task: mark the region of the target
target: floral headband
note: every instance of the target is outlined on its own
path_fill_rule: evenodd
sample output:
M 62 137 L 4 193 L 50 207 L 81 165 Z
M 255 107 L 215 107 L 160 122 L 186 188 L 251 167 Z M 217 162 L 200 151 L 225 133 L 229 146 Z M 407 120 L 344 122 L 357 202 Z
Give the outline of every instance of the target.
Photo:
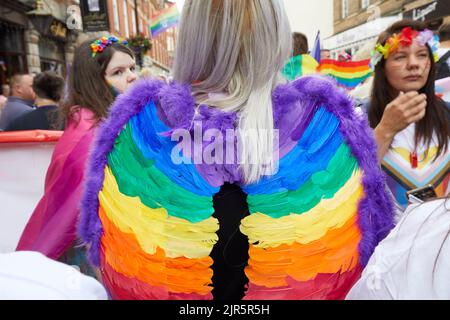
M 426 29 L 420 32 L 412 29 L 411 27 L 405 27 L 399 34 L 395 34 L 387 40 L 384 46 L 378 43 L 375 48 L 371 53 L 371 58 L 370 67 L 374 70 L 376 65 L 383 59 L 388 59 L 389 55 L 398 50 L 399 46 L 411 46 L 415 38 L 422 47 L 428 44 L 432 52 L 435 63 L 439 60 L 438 52 L 439 44 L 439 37 L 430 30 Z
M 103 52 L 106 47 L 111 45 L 115 43 L 118 43 L 126 45 L 128 44 L 128 41 L 124 40 L 125 39 L 120 39 L 114 36 L 111 36 L 107 37 L 102 37 L 96 40 L 90 45 L 91 47 L 92 53 L 92 57 L 95 57 L 97 53 L 99 53 Z

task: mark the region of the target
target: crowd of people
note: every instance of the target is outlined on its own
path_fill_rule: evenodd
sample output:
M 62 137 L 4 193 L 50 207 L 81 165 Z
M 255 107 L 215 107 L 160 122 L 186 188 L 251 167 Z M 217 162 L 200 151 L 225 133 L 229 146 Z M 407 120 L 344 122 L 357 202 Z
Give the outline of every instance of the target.
M 76 50 L 67 82 L 53 71 L 32 75 L 14 75 L 0 97 L 0 131 L 27 130 L 65 130 L 53 153 L 45 182 L 45 191 L 22 234 L 15 253 L 0 254 L 0 287 L 11 288 L 11 293 L 0 290 L 0 298 L 39 297 L 39 289 L 32 277 L 51 284 L 42 297 L 66 298 L 55 293 L 64 288 L 68 298 L 125 299 L 450 299 L 450 188 L 450 104 L 436 95 L 435 80 L 450 77 L 450 24 L 444 24 L 439 31 L 440 39 L 421 22 L 400 20 L 381 33 L 371 53 L 372 78 L 360 86 L 371 85 L 367 98 L 356 99 L 330 79 L 319 74 L 287 81 L 279 75 L 289 58 L 308 53 L 307 38 L 298 33 L 292 33 L 281 1 L 214 1 L 207 4 L 187 0 L 183 10 L 171 81 L 137 75 L 134 54 L 122 40 L 113 36 L 85 41 Z M 78 279 L 87 285 L 69 291 L 60 276 L 68 265 L 77 265 L 84 275 Z M 180 148 L 174 134 L 193 142 L 186 148 Z M 195 139 L 197 132 L 211 132 L 212 137 Z M 19 273 L 26 273 L 19 286 L 13 280 Z M 174 163 L 174 150 L 183 157 L 182 163 Z M 330 50 L 322 50 L 321 59 L 330 59 Z M 341 54 L 338 61 L 351 61 L 351 56 Z M 231 143 L 231 148 L 216 144 L 220 141 Z M 30 272 L 34 269 L 55 271 Z

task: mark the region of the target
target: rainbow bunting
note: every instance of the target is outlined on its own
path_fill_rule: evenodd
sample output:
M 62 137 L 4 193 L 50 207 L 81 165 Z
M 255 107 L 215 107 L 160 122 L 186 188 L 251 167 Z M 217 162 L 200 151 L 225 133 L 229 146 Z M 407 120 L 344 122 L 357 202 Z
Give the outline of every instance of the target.
M 326 60 L 322 60 L 317 70 L 319 73 L 324 74 L 330 76 L 336 80 L 340 86 L 344 87 L 348 90 L 352 90 L 366 79 L 370 77 L 373 71 L 370 69 L 369 64 L 370 60 L 352 61 L 346 62 L 333 60 L 329 59 L 324 59 Z
M 150 32 L 151 30 L 152 37 L 155 37 L 168 29 L 177 25 L 179 20 L 179 13 L 176 5 L 174 4 L 168 8 L 158 14 L 153 16 L 151 19 Z

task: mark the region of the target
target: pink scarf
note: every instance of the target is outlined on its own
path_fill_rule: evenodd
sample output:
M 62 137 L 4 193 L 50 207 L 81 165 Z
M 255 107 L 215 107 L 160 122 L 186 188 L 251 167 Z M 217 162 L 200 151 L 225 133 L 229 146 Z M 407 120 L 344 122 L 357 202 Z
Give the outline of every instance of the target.
M 65 252 L 76 239 L 76 228 L 79 217 L 79 208 L 82 191 L 84 174 L 91 144 L 93 140 L 96 122 L 93 114 L 89 109 L 78 108 L 68 122 L 66 128 L 53 153 L 51 162 L 46 175 L 45 192 L 34 211 L 22 235 L 16 250 L 21 251 L 38 251 L 50 258 L 57 259 Z

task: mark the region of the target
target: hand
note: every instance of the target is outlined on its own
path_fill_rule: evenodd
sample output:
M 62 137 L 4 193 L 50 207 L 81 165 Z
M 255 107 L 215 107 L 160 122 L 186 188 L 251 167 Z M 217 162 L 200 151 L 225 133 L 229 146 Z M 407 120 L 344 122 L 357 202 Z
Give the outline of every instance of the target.
M 426 115 L 427 98 L 425 94 L 420 94 L 415 91 L 406 93 L 400 92 L 399 96 L 386 106 L 386 107 L 379 125 L 386 134 L 393 136 L 406 128 L 411 124 L 420 121 Z

